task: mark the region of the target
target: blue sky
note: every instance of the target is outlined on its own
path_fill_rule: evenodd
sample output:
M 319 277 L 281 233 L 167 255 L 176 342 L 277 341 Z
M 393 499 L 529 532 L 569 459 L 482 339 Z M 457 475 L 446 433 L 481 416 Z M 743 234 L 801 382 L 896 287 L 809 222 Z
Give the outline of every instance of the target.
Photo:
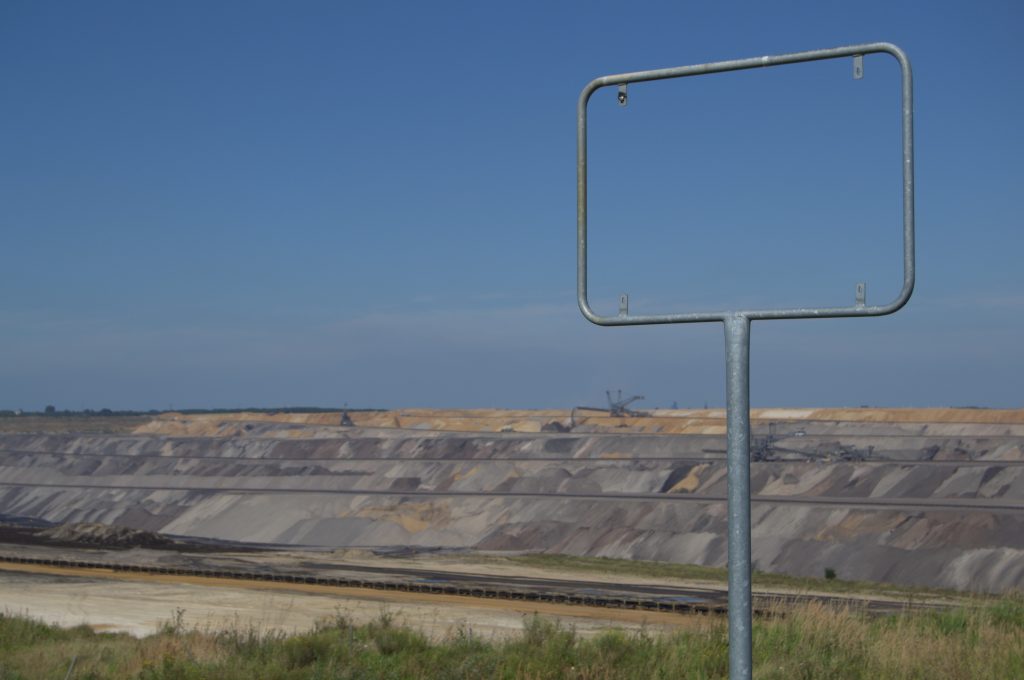
M 1024 13 L 1018 3 L 312 3 L 41 3 L 0 3 L 0 234 L 0 408 L 165 408 L 299 405 L 560 407 L 600 403 L 608 387 L 648 396 L 641 406 L 720 406 L 724 400 L 723 338 L 720 325 L 607 329 L 589 325 L 575 307 L 575 103 L 582 85 L 599 75 L 883 40 L 898 43 L 911 57 L 915 76 L 918 250 L 918 289 L 904 311 L 879 319 L 758 322 L 752 332 L 753 405 L 1022 406 L 1024 295 L 1021 223 Z M 618 293 L 630 292 L 632 311 L 652 312 L 794 304 L 850 304 L 856 281 L 867 281 L 870 303 L 891 299 L 900 283 L 899 81 L 894 62 L 869 55 L 864 80 L 853 81 L 848 60 L 632 86 L 625 109 L 606 90 L 591 102 L 592 301 L 600 311 L 614 312 Z

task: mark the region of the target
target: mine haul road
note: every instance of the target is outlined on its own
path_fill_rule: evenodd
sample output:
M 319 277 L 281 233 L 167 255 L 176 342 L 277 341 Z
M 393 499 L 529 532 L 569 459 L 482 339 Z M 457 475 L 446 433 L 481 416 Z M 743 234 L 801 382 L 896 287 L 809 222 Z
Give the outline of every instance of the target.
M 149 485 L 126 484 L 122 485 L 79 482 L 52 483 L 0 481 L 0 487 L 25 488 L 84 489 L 130 491 L 178 491 L 262 495 L 301 494 L 404 497 L 538 498 L 571 499 L 595 501 L 608 500 L 634 502 L 659 502 L 724 503 L 728 498 L 724 495 L 677 493 L 614 493 L 470 491 L 389 490 L 340 488 L 268 488 L 255 485 L 248 487 L 208 486 L 171 484 Z M 805 505 L 823 507 L 840 507 L 854 509 L 887 509 L 921 511 L 951 511 L 978 510 L 997 513 L 1019 513 L 1024 511 L 1024 501 L 1016 499 L 945 498 L 941 499 L 913 498 L 872 498 L 808 496 L 773 496 L 755 495 L 750 498 L 753 503 L 776 505 Z
M 486 458 L 462 457 L 410 457 L 350 456 L 329 460 L 319 457 L 278 456 L 268 457 L 249 457 L 237 455 L 218 455 L 123 453 L 106 453 L 51 451 L 44 452 L 24 449 L 0 448 L 0 454 L 47 456 L 68 460 L 87 458 L 103 459 L 107 458 L 166 461 L 170 460 L 227 461 L 235 464 L 264 465 L 271 463 L 297 463 L 320 464 L 327 462 L 400 462 L 405 464 L 414 463 L 456 463 L 509 462 L 521 464 L 538 463 L 556 463 L 564 465 L 600 466 L 612 466 L 640 462 L 652 462 L 689 463 L 696 464 L 725 461 L 725 453 L 710 453 L 700 456 L 635 456 L 616 458 L 567 458 L 563 456 L 490 456 Z M 912 458 L 887 458 L 856 460 L 857 465 L 876 466 L 994 467 L 1024 467 L 1024 460 L 939 460 Z M 801 453 L 794 450 L 790 458 L 781 458 L 771 461 L 780 463 L 819 462 L 820 456 L 811 451 Z
M 56 549 L 43 550 L 52 553 L 51 557 L 17 555 L 11 550 L 16 546 L 0 544 L 0 571 L 36 573 L 94 579 L 147 580 L 157 577 L 163 582 L 225 587 L 268 588 L 278 589 L 301 585 L 303 591 L 355 596 L 365 595 L 367 591 L 388 591 L 416 596 L 439 596 L 513 601 L 684 614 L 702 613 L 723 614 L 727 612 L 728 594 L 725 586 L 662 586 L 645 583 L 618 583 L 577 579 L 487 574 L 470 572 L 347 564 L 341 569 L 317 569 L 307 562 L 289 568 L 261 569 L 218 568 L 210 564 L 198 566 L 194 563 L 208 557 L 177 553 L 175 564 L 158 566 L 151 564 L 65 559 Z M 761 617 L 777 615 L 789 607 L 814 602 L 829 606 L 861 610 L 873 615 L 889 614 L 914 609 L 940 609 L 949 607 L 949 603 L 867 595 L 852 597 L 834 595 L 758 590 L 754 594 L 754 612 Z

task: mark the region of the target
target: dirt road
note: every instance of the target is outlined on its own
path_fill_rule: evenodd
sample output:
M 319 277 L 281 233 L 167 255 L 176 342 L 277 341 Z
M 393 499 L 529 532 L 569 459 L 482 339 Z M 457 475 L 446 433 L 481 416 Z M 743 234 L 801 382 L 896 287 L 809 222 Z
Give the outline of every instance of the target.
M 127 632 L 139 636 L 152 633 L 179 616 L 184 626 L 215 629 L 256 629 L 260 631 L 294 631 L 310 629 L 317 621 L 341 615 L 356 623 L 368 623 L 386 613 L 398 622 L 423 631 L 432 639 L 442 639 L 462 629 L 487 638 L 502 638 L 521 632 L 524 619 L 535 613 L 560 621 L 586 636 L 608 628 L 655 631 L 692 628 L 704 625 L 706 617 L 564 605 L 540 602 L 522 603 L 455 596 L 434 595 L 314 585 L 238 581 L 227 579 L 138 574 L 108 570 L 79 570 L 45 566 L 0 564 L 0 601 L 7 612 L 29 615 L 62 626 L 86 624 L 98 630 Z

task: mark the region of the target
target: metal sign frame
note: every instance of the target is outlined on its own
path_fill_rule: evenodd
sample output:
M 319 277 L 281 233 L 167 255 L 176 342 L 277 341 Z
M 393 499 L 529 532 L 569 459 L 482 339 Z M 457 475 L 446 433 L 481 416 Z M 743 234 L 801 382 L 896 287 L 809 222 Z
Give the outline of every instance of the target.
M 606 76 L 594 79 L 583 88 L 578 101 L 577 116 L 577 299 L 583 317 L 598 325 L 611 326 L 713 322 L 723 322 L 726 345 L 726 361 L 728 500 L 728 571 L 730 679 L 737 680 L 752 678 L 752 628 L 750 508 L 750 433 L 749 366 L 750 325 L 752 320 L 879 316 L 894 313 L 907 303 L 915 286 L 913 126 L 912 72 L 908 56 L 896 45 L 882 42 Z M 903 286 L 897 297 L 886 305 L 868 306 L 865 301 L 863 284 L 858 284 L 855 305 L 847 307 L 769 309 L 639 315 L 629 315 L 627 297 L 621 297 L 618 316 L 602 316 L 593 311 L 588 296 L 587 247 L 587 106 L 592 95 L 601 88 L 616 86 L 619 104 L 626 105 L 628 84 L 848 57 L 853 57 L 853 78 L 863 78 L 863 55 L 886 52 L 898 61 L 901 75 L 901 97 L 903 196 Z

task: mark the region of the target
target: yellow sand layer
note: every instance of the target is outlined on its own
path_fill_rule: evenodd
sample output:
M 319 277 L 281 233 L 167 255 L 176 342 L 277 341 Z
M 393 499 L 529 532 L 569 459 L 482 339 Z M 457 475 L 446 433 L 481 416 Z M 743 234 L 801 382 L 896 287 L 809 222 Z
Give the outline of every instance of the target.
M 628 432 L 719 435 L 725 433 L 725 413 L 723 409 L 655 410 L 633 417 L 612 417 L 599 410 L 401 409 L 392 411 L 366 412 L 350 412 L 349 417 L 356 426 L 371 428 L 395 428 L 442 431 L 485 432 L 534 432 L 573 425 L 585 431 Z M 754 421 L 790 422 L 813 421 L 882 423 L 1024 425 L 1024 410 L 929 408 L 914 409 L 858 408 L 752 409 L 751 416 Z M 338 427 L 343 417 L 340 412 L 307 414 L 240 412 L 236 413 L 189 415 L 168 412 L 137 429 L 138 433 L 190 436 L 237 436 L 245 434 L 246 423 L 272 422 L 311 426 Z M 298 430 L 296 436 L 308 436 L 307 432 Z

